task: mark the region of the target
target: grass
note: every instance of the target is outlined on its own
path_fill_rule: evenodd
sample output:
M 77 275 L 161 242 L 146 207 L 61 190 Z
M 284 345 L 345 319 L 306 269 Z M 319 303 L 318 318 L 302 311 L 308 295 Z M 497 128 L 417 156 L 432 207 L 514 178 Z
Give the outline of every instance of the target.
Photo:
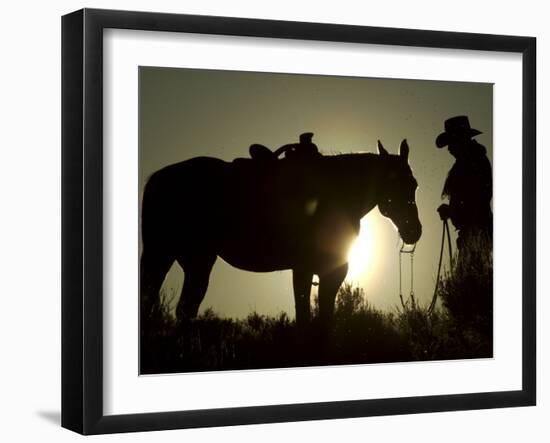
M 318 326 L 318 304 L 314 299 L 312 323 L 306 328 L 300 328 L 283 312 L 273 318 L 254 312 L 244 319 L 222 318 L 210 308 L 184 328 L 178 327 L 175 318 L 168 312 L 166 296 L 156 311 L 151 313 L 151 333 L 141 336 L 141 373 L 164 373 L 352 364 L 479 358 L 492 357 L 492 263 L 488 260 L 476 261 L 470 259 L 443 276 L 438 295 L 442 306 L 431 312 L 412 299 L 390 312 L 382 311 L 371 305 L 362 289 L 345 284 L 340 289 L 336 299 L 333 329 L 326 333 Z

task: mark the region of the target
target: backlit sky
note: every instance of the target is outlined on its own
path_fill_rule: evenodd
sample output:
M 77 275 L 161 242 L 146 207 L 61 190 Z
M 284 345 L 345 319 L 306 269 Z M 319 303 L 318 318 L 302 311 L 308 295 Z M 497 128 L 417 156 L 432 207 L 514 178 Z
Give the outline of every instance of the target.
M 454 161 L 446 149 L 436 149 L 435 138 L 443 131 L 445 119 L 457 115 L 469 115 L 470 125 L 484 133 L 475 138 L 487 148 L 492 163 L 492 109 L 493 97 L 491 84 L 346 77 L 141 67 L 139 83 L 140 199 L 147 179 L 153 172 L 167 165 L 197 156 L 210 156 L 228 160 L 248 156 L 248 147 L 253 143 L 262 143 L 274 149 L 284 144 L 297 141 L 299 133 L 313 132 L 315 143 L 324 154 L 364 151 L 376 152 L 376 142 L 379 138 L 390 153 L 396 153 L 402 139 L 406 138 L 411 149 L 409 161 L 419 185 L 417 200 L 423 233 L 414 254 L 414 293 L 421 302 L 428 303 L 433 294 L 442 228 L 436 209 L 442 203 L 441 192 L 446 175 Z M 294 318 L 294 302 L 290 272 L 254 273 L 238 270 L 218 258 L 211 275 L 209 288 L 200 310 L 210 307 L 223 316 L 244 317 L 252 311 L 272 315 L 284 311 Z M 390 309 L 399 304 L 398 236 L 390 221 L 384 218 L 375 207 L 362 221 L 369 233 L 362 239 L 371 253 L 367 262 L 354 270 L 354 282 L 365 289 L 367 298 L 376 308 Z M 182 269 L 176 263 L 165 280 L 164 289 L 177 300 L 183 279 Z M 403 292 L 408 293 L 410 281 L 408 256 L 404 258 Z

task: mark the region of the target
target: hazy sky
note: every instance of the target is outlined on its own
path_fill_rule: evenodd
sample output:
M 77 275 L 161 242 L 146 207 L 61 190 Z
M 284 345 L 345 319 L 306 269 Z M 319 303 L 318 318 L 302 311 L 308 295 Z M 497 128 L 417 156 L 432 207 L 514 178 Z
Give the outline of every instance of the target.
M 411 149 L 409 161 L 419 185 L 417 200 L 423 232 L 415 253 L 414 284 L 416 297 L 427 304 L 433 294 L 442 228 L 436 209 L 441 203 L 441 187 L 454 160 L 447 150 L 435 148 L 435 137 L 443 131 L 445 119 L 457 115 L 468 115 L 472 126 L 484 133 L 475 138 L 487 148 L 492 163 L 492 111 L 493 97 L 491 84 L 381 79 L 346 77 L 140 67 L 140 99 L 139 121 L 140 159 L 140 201 L 147 178 L 155 171 L 167 165 L 197 156 L 210 156 L 228 160 L 248 156 L 248 147 L 253 143 L 262 143 L 274 149 L 286 143 L 297 141 L 299 133 L 315 132 L 314 141 L 324 154 L 360 151 L 375 151 L 378 138 L 391 153 L 396 153 L 402 139 L 406 138 Z M 242 317 L 255 310 L 262 314 L 274 314 L 285 311 L 294 318 L 294 303 L 290 271 L 257 274 L 238 270 L 218 258 L 211 275 L 209 288 L 200 310 L 208 307 L 225 316 Z M 390 221 L 384 218 L 375 207 L 365 218 L 373 253 L 356 282 L 365 289 L 369 301 L 379 308 L 390 309 L 399 304 L 398 236 Z M 184 276 L 181 268 L 175 263 L 163 287 L 178 298 Z M 404 258 L 404 292 L 408 293 L 410 279 L 408 258 Z

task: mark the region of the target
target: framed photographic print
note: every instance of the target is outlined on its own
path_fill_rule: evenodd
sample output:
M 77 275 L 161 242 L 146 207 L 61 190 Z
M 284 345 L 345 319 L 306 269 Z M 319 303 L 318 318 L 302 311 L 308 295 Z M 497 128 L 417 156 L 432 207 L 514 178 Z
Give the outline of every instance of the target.
M 536 400 L 535 285 L 536 234 L 535 75 L 535 38 L 231 18 L 85 9 L 62 17 L 63 264 L 62 325 L 62 426 L 84 434 L 91 434 L 534 405 Z

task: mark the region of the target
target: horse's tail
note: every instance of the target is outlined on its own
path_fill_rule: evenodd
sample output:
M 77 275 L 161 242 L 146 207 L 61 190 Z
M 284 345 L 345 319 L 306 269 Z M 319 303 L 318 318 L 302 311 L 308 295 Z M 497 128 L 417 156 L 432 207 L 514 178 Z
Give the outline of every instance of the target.
M 157 170 L 148 180 L 144 188 L 141 209 L 141 236 L 144 248 L 146 244 L 151 244 L 154 240 L 152 238 L 156 231 L 156 226 L 161 213 L 162 213 L 162 203 L 163 197 L 161 178 L 162 178 Z

